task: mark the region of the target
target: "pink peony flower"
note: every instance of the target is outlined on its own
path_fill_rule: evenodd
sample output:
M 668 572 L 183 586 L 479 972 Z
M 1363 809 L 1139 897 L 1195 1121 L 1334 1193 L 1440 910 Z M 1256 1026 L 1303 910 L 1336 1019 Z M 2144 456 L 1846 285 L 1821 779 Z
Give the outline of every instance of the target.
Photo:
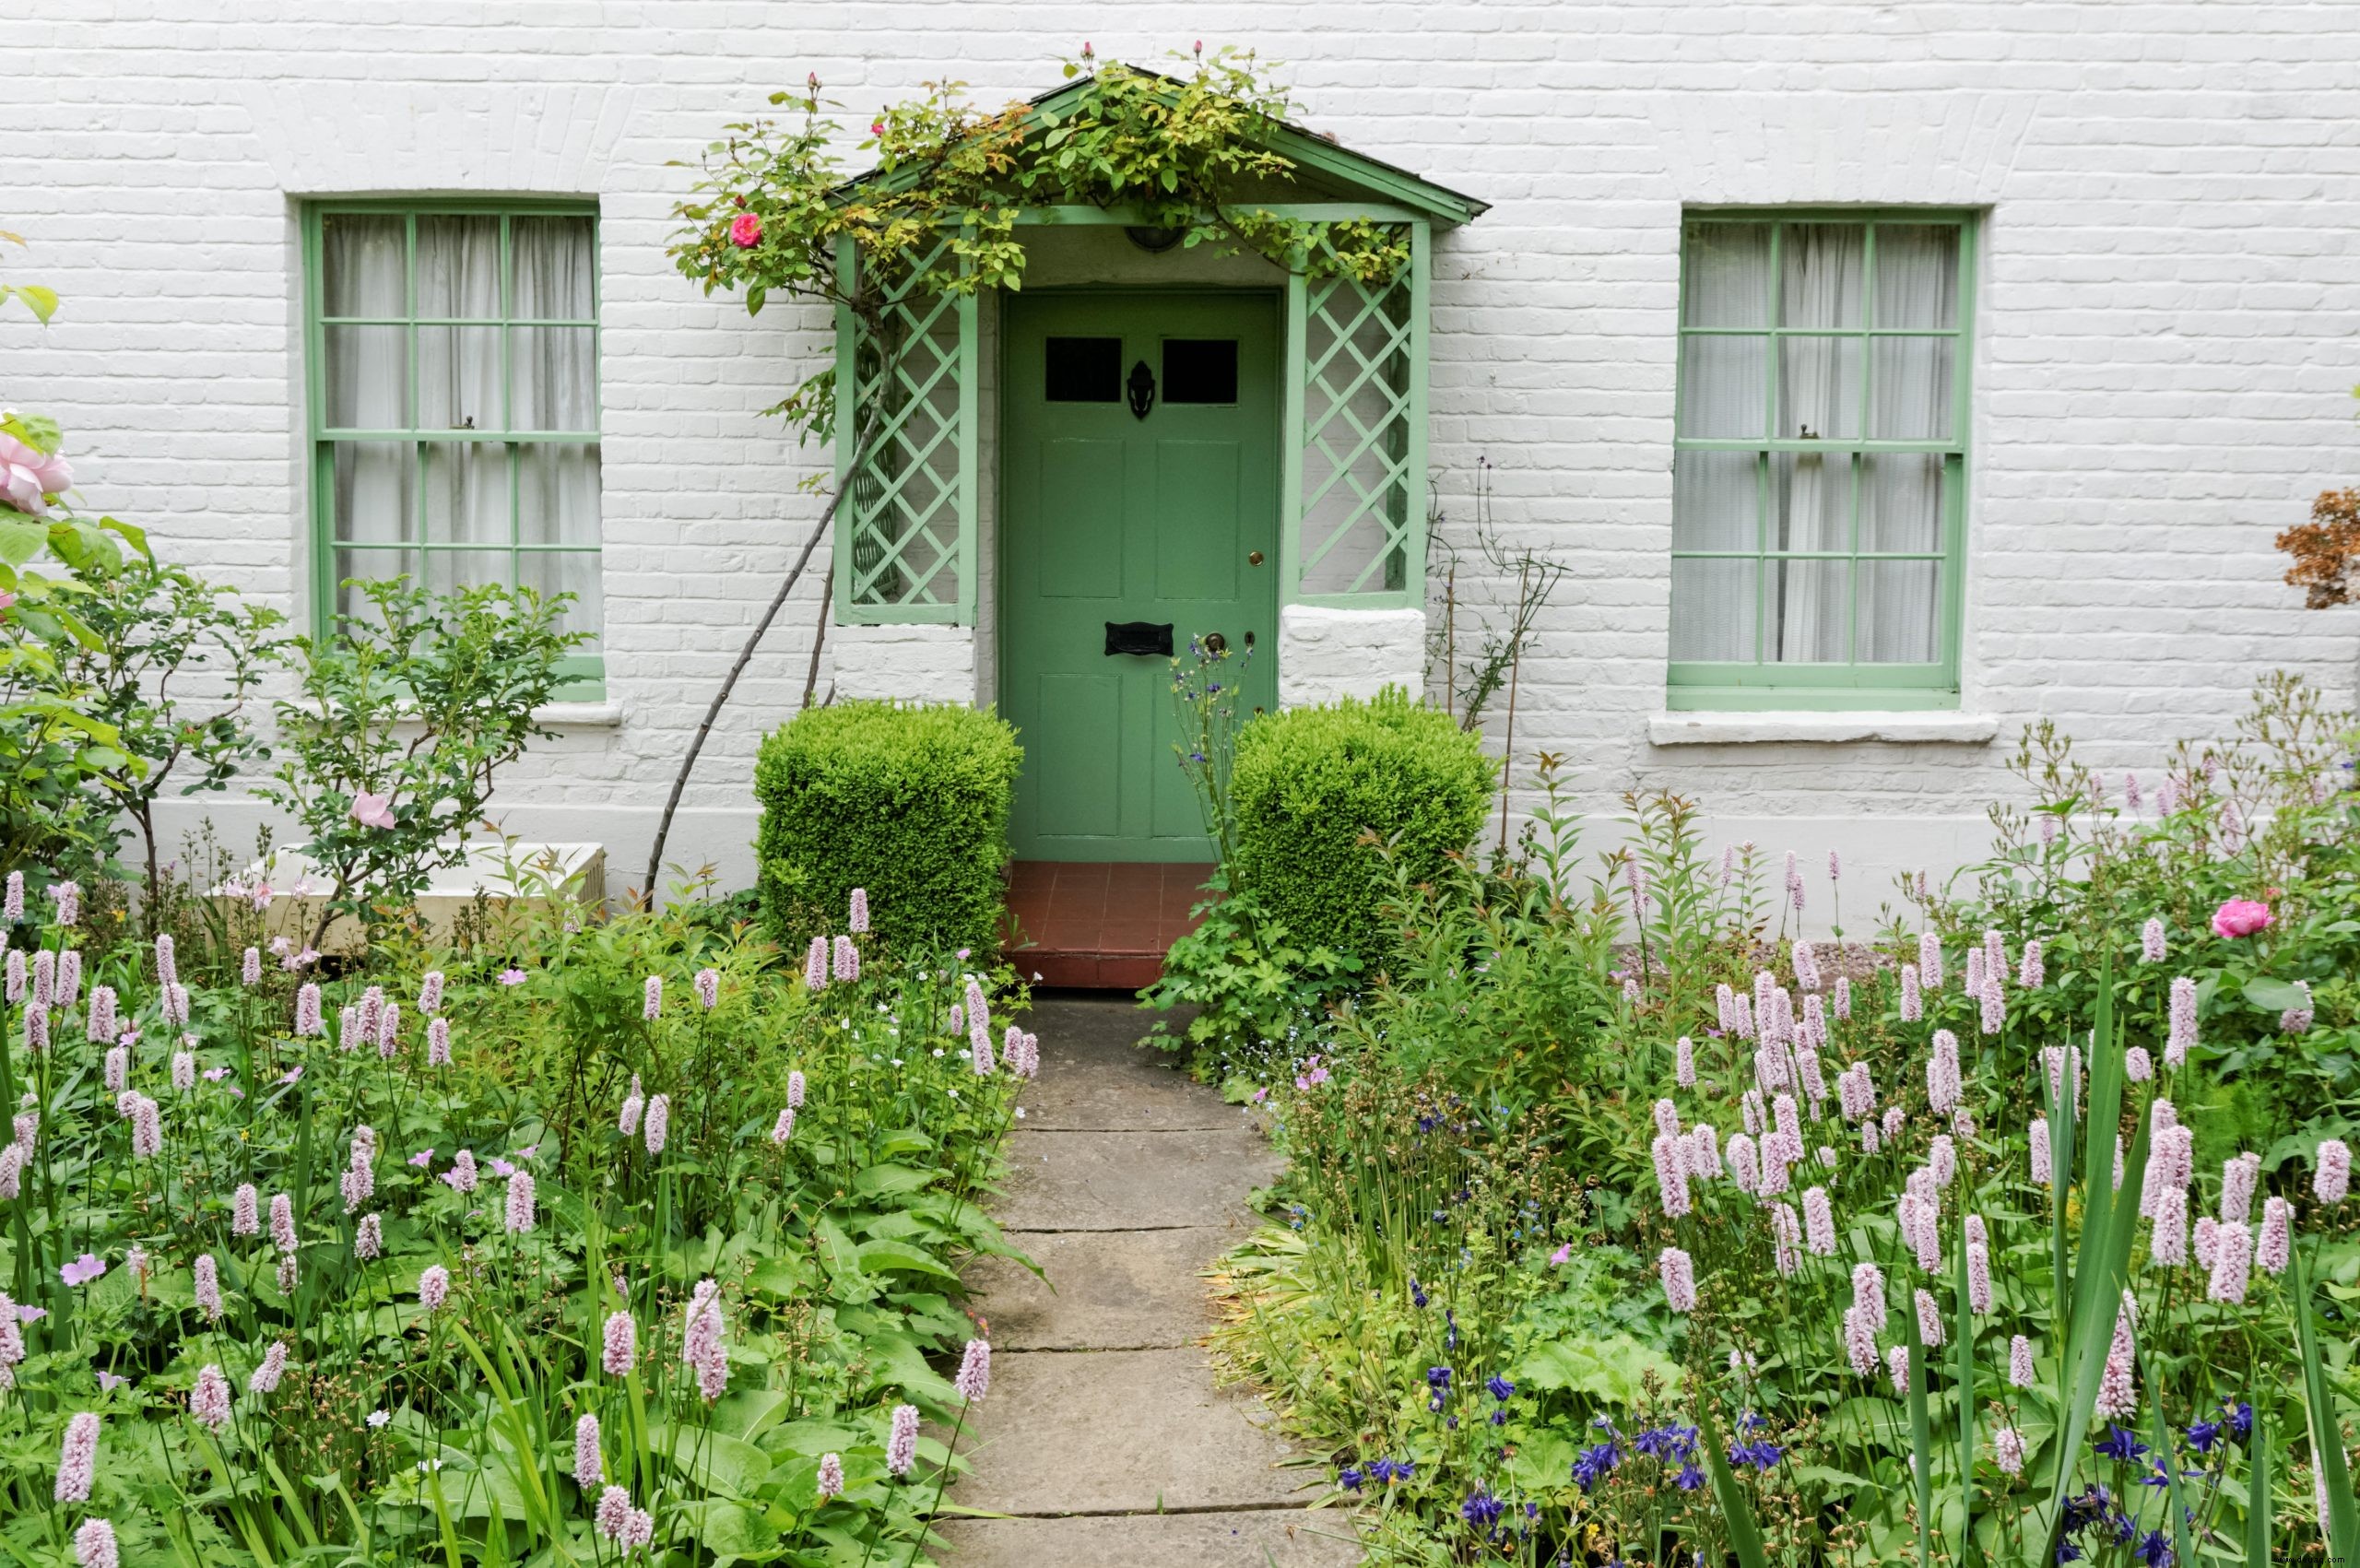
M 63 458 L 44 454 L 7 433 L 0 431 L 0 500 L 24 513 L 37 516 L 46 513 L 47 497 L 65 491 L 73 484 L 70 467 Z
M 759 216 L 749 212 L 741 212 L 733 218 L 728 230 L 729 238 L 732 244 L 741 249 L 749 249 L 760 243 L 762 233 L 762 224 Z
M 392 796 L 356 792 L 351 810 L 352 817 L 363 825 L 381 830 L 390 830 L 397 825 L 391 808 Z
M 2222 903 L 2212 916 L 2211 925 L 2215 935 L 2224 938 L 2237 938 L 2254 935 L 2273 924 L 2273 917 L 2268 904 L 2253 901 L 2232 899 Z

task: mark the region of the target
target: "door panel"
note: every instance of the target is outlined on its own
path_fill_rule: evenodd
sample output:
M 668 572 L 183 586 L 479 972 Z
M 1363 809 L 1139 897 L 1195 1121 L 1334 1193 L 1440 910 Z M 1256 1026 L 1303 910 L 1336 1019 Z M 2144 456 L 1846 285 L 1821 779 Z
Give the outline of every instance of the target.
M 1001 704 L 1026 750 L 1010 838 L 1019 858 L 1191 861 L 1211 856 L 1199 808 L 1174 752 L 1179 736 L 1170 662 L 1162 656 L 1105 654 L 1107 622 L 1170 623 L 1176 654 L 1186 658 L 1190 638 L 1219 631 L 1233 649 L 1222 674 L 1247 708 L 1274 706 L 1277 556 L 1277 301 L 1268 295 L 1108 291 L 1011 296 L 1004 323 L 1000 637 Z M 1126 389 L 1141 363 L 1158 384 L 1144 418 L 1135 414 Z

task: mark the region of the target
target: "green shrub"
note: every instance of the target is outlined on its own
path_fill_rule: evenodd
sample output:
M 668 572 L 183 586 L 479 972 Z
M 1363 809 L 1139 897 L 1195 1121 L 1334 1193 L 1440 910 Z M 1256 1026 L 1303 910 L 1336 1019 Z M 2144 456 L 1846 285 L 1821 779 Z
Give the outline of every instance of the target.
M 1010 726 L 992 713 L 962 706 L 851 701 L 807 711 L 766 738 L 757 761 L 754 790 L 763 810 L 756 846 L 764 923 L 783 945 L 800 948 L 812 935 L 844 929 L 850 890 L 866 888 L 874 930 L 890 941 L 995 948 L 1003 902 L 1007 826 L 1021 753 Z
M 1438 874 L 1449 854 L 1464 850 L 1482 828 L 1496 775 L 1494 763 L 1481 753 L 1478 736 L 1461 731 L 1447 716 L 1390 687 L 1368 702 L 1353 700 L 1258 717 L 1240 736 L 1231 785 L 1238 835 L 1234 883 L 1279 918 L 1303 946 L 1326 946 L 1375 961 L 1388 947 L 1379 907 L 1395 882 L 1379 845 L 1363 841 L 1368 831 L 1391 844 L 1400 868 L 1415 883 Z

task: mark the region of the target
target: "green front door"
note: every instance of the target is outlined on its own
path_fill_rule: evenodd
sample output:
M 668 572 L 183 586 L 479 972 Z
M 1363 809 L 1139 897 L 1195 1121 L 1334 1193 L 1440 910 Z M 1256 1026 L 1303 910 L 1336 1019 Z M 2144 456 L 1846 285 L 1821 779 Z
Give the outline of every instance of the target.
M 1009 297 L 1005 315 L 1000 704 L 1025 749 L 1010 837 L 1017 858 L 1086 861 L 1193 861 L 1211 858 L 1198 803 L 1178 766 L 1172 665 L 1156 648 L 1168 626 L 1173 654 L 1186 658 L 1191 639 L 1219 633 L 1245 710 L 1276 704 L 1277 510 L 1276 298 L 1257 294 L 1079 292 Z

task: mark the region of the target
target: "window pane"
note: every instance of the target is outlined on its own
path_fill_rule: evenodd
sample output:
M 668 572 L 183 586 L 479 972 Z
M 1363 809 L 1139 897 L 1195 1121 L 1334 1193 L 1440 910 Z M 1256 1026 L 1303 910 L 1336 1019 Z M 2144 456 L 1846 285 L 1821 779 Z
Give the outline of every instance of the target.
M 427 430 L 499 430 L 506 429 L 502 383 L 502 330 L 497 327 L 420 326 L 418 330 L 419 429 Z
M 415 526 L 415 448 L 411 442 L 343 442 L 333 444 L 331 536 L 338 541 L 389 543 L 412 539 Z
M 1756 563 L 1750 560 L 1675 559 L 1672 563 L 1670 658 L 1682 662 L 1753 662 L 1755 658 Z
M 508 448 L 504 443 L 451 442 L 425 443 L 421 459 L 425 537 L 429 544 L 507 544 L 510 540 Z
M 1862 561 L 1858 567 L 1859 594 L 1857 660 L 1863 663 L 1928 664 L 1936 661 L 1941 612 L 1938 596 L 1941 563 L 1933 560 L 1916 561 Z
M 518 559 L 519 585 L 550 598 L 563 591 L 576 595 L 560 619 L 564 630 L 588 631 L 596 635 L 603 631 L 603 608 L 598 555 L 593 551 L 525 552 Z
M 1237 401 L 1237 342 L 1233 339 L 1166 339 L 1162 345 L 1163 379 L 1161 396 L 1166 404 L 1233 405 Z
M 1766 435 L 1765 382 L 1767 338 L 1744 336 L 1685 336 L 1682 340 L 1681 435 L 1705 438 L 1762 438 Z
M 596 334 L 593 328 L 521 326 L 510 329 L 512 391 L 514 406 L 513 430 L 537 431 L 590 431 L 597 430 Z
M 424 552 L 422 581 L 425 585 L 435 592 L 447 594 L 458 588 L 510 583 L 512 557 L 506 550 L 476 551 L 431 550 Z
M 1764 660 L 1785 663 L 1841 663 L 1847 658 L 1849 563 L 1840 560 L 1788 560 L 1764 563 L 1769 575 Z
M 1882 440 L 1950 440 L 1953 427 L 1953 374 L 1956 340 L 1950 337 L 1879 337 L 1872 339 L 1874 377 L 1870 436 Z
M 594 220 L 586 216 L 515 218 L 511 222 L 512 268 L 511 315 L 523 319 L 561 319 L 585 321 L 595 319 L 595 278 Z
M 1678 550 L 1753 550 L 1757 548 L 1758 457 L 1751 453 L 1681 451 L 1674 455 L 1673 549 Z
M 519 448 L 518 536 L 522 543 L 596 548 L 600 542 L 599 518 L 600 448 L 595 443 L 527 443 Z
M 1768 326 L 1770 225 L 1764 223 L 1721 223 L 1700 220 L 1685 226 L 1682 262 L 1683 283 L 1682 321 L 1687 326 L 1762 327 Z
M 1115 337 L 1049 336 L 1044 343 L 1044 397 L 1051 402 L 1114 403 L 1122 401 L 1121 338 Z
M 400 326 L 330 326 L 324 328 L 325 417 L 330 429 L 405 430 L 411 429 L 407 388 L 407 329 Z
M 407 247 L 406 220 L 402 216 L 328 215 L 322 218 L 322 312 L 328 316 L 404 317 L 407 314 L 404 272 Z
M 1792 224 L 1785 226 L 1782 238 L 1783 326 L 1864 328 L 1865 225 L 1854 224 Z
M 1919 552 L 1932 555 L 1941 550 L 1942 456 L 1932 454 L 1874 454 L 1862 459 L 1860 499 L 1860 550 L 1864 553 Z
M 1851 474 L 1849 454 L 1824 455 L 1781 453 L 1772 455 L 1769 548 L 1788 551 L 1850 551 Z
M 1879 225 L 1875 231 L 1875 324 L 1881 328 L 1956 327 L 1960 228 L 1955 225 Z
M 1849 439 L 1858 434 L 1862 338 L 1848 337 L 1784 337 L 1779 340 L 1781 365 L 1779 437 L 1786 439 Z
M 495 216 L 421 216 L 417 218 L 417 289 L 419 316 L 496 320 L 502 315 L 499 242 L 501 220 Z

